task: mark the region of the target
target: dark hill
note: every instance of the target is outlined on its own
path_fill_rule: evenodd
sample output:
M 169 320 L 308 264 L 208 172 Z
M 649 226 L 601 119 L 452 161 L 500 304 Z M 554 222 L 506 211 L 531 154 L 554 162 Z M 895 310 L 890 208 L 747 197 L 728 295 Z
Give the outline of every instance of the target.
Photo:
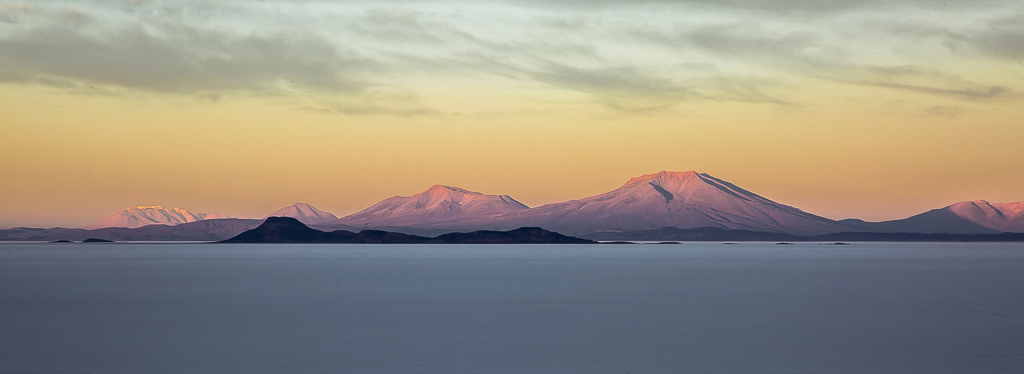
M 591 244 L 595 241 L 563 235 L 536 227 L 524 227 L 510 231 L 491 231 L 483 230 L 466 233 L 451 233 L 440 235 L 428 241 L 428 243 L 461 244 Z
M 478 231 L 467 233 L 449 233 L 433 238 L 394 232 L 375 230 L 363 230 L 358 233 L 342 230 L 326 232 L 310 228 L 296 219 L 287 217 L 269 217 L 264 223 L 255 228 L 242 233 L 220 243 L 337 243 L 412 244 L 420 243 L 443 244 L 587 244 L 596 242 L 563 235 L 538 228 L 524 228 L 508 231 Z
M 261 224 L 255 228 L 243 232 L 222 242 L 253 243 L 306 243 L 325 242 L 328 233 L 310 228 L 294 218 L 286 217 L 269 217 Z
M 264 222 L 255 228 L 246 231 L 232 238 L 220 242 L 223 243 L 383 243 L 423 243 L 430 238 L 412 235 L 375 230 L 364 230 L 358 233 L 344 230 L 338 230 L 326 232 L 310 228 L 296 219 L 289 217 L 268 217 Z

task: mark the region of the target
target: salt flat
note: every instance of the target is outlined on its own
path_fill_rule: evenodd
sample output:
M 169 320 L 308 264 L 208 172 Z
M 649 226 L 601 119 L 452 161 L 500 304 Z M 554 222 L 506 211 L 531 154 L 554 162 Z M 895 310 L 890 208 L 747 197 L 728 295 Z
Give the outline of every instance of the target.
M 6 244 L 0 244 L 0 373 L 756 373 L 1022 373 L 1024 365 L 1024 244 L 857 243 L 849 246 L 693 243 L 677 245 L 318 245 L 118 244 Z

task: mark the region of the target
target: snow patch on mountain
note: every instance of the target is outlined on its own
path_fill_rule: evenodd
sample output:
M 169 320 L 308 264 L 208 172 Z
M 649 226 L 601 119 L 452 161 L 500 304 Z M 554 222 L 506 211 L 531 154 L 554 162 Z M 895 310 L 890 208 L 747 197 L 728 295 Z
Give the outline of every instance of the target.
M 320 210 L 306 203 L 298 203 L 284 207 L 272 213 L 266 217 L 289 217 L 294 218 L 307 225 L 318 225 L 332 222 L 338 219 L 335 215 L 325 211 Z
M 119 210 L 91 225 L 84 227 L 84 229 L 91 230 L 111 227 L 134 228 L 155 224 L 174 225 L 211 219 L 233 218 L 227 215 L 218 213 L 209 214 L 203 213 L 195 213 L 176 207 L 172 209 L 165 209 L 162 205 L 153 206 L 135 206 Z

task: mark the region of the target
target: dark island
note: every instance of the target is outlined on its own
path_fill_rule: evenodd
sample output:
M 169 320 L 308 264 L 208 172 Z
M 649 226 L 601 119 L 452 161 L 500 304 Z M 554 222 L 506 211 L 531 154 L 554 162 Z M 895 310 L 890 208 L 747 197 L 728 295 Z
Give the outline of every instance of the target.
M 357 233 L 345 230 L 338 230 L 327 232 L 310 228 L 296 219 L 288 217 L 269 217 L 260 226 L 218 243 L 331 243 L 354 244 L 596 244 L 596 241 L 568 236 L 535 227 L 525 227 L 509 231 L 494 231 L 482 230 L 465 233 L 453 233 L 443 234 L 433 238 L 429 237 L 377 230 L 362 230 Z
M 89 238 L 82 241 L 84 243 L 111 243 L 115 241 L 105 239 L 97 238 Z

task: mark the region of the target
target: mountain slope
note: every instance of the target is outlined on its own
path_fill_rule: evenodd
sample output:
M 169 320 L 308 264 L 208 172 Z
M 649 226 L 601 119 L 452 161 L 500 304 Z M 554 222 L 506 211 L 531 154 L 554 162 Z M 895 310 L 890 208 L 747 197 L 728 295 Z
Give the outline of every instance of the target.
M 84 227 L 87 230 L 91 230 L 114 227 L 127 228 L 136 228 L 144 226 L 157 224 L 168 225 L 175 225 L 211 219 L 218 219 L 233 218 L 226 215 L 217 213 L 211 214 L 199 213 L 195 213 L 180 208 L 166 209 L 161 206 L 158 205 L 154 206 L 139 206 L 129 207 L 115 212 L 91 225 Z
M 936 209 L 903 219 L 878 222 L 866 222 L 854 219 L 840 221 L 840 223 L 865 231 L 882 232 L 948 233 L 961 234 L 982 234 L 1002 232 L 1024 232 L 1024 203 L 1011 203 L 993 204 L 983 200 L 959 202 L 940 209 Z
M 500 215 L 529 209 L 525 205 L 506 195 L 486 195 L 454 187 L 436 185 L 421 193 L 407 197 L 396 196 L 382 201 L 368 208 L 337 220 L 332 223 L 360 227 L 414 227 L 418 228 L 459 227 L 462 222 L 486 222 Z
M 684 229 L 704 227 L 809 235 L 844 231 L 850 229 L 829 219 L 804 212 L 796 208 L 774 202 L 710 175 L 693 172 L 663 172 L 646 175 L 632 179 L 616 190 L 583 199 L 550 204 L 503 216 L 496 220 L 502 227 L 536 226 L 573 235 L 584 235 L 606 230 L 647 230 L 669 227 Z
M 297 203 L 292 205 L 282 208 L 272 213 L 264 218 L 275 217 L 289 217 L 294 218 L 307 225 L 316 225 L 330 223 L 335 221 L 339 218 L 330 213 L 318 209 L 306 203 Z
M 1024 202 L 1000 203 L 993 204 L 983 200 L 969 201 L 956 203 L 945 208 L 951 211 L 958 216 L 964 218 L 980 225 L 997 231 L 1006 232 L 1024 232 Z

